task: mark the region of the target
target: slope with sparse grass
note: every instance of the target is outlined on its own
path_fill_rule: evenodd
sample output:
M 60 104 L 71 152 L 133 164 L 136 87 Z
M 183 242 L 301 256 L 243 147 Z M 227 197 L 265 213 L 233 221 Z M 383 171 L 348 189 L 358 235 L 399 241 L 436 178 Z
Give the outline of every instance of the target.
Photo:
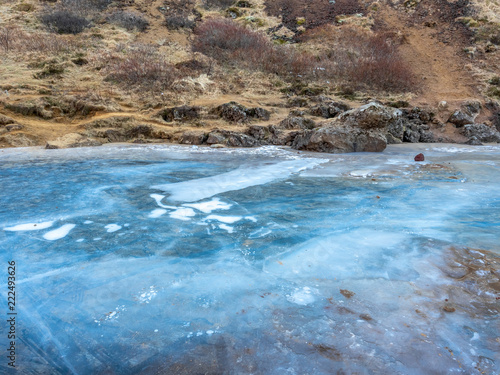
M 231 101 L 268 109 L 272 114 L 270 123 L 278 123 L 287 116 L 290 102 L 311 105 L 321 97 L 344 100 L 357 107 L 369 99 L 432 107 L 445 100 L 452 108 L 464 100 L 476 98 L 485 103 L 482 120 L 492 116 L 500 95 L 494 78 L 500 76 L 498 3 L 483 0 L 448 2 L 444 0 L 396 1 L 338 1 L 333 5 L 327 0 L 314 0 L 307 4 L 293 0 L 268 1 L 264 0 L 233 1 L 229 0 L 133 0 L 112 2 L 107 0 L 59 0 L 55 2 L 37 2 L 33 0 L 1 0 L 0 5 L 0 113 L 13 118 L 21 127 L 11 127 L 6 141 L 6 130 L 0 130 L 0 146 L 19 145 L 13 138 L 30 139 L 30 144 L 43 144 L 55 136 L 75 131 L 75 122 L 88 121 L 108 113 L 123 114 L 154 122 L 172 136 L 172 141 L 189 127 L 207 132 L 213 129 L 233 126 L 209 117 L 191 124 L 166 124 L 154 116 L 160 108 L 201 104 L 208 108 Z M 81 111 L 70 109 L 64 98 L 77 98 Z M 14 108 L 36 108 L 25 113 Z M 447 111 L 439 114 L 444 122 Z

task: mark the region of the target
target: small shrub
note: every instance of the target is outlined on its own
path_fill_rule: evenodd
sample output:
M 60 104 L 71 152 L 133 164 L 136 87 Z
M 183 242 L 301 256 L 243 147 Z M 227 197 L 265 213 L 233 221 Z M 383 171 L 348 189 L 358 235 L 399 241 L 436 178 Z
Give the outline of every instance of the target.
M 145 45 L 134 46 L 126 52 L 125 56 L 117 56 L 113 55 L 105 56 L 103 63 L 104 67 L 103 72 L 107 75 L 106 80 L 114 82 L 118 84 L 137 89 L 158 90 L 163 90 L 172 86 L 179 73 L 174 66 L 167 62 L 163 55 L 159 54 L 154 47 Z
M 1 27 L 0 30 L 0 45 L 5 52 L 9 52 L 14 46 L 14 44 L 17 39 L 19 32 L 18 28 L 14 26 L 10 25 L 6 25 L 8 26 Z
M 493 77 L 489 80 L 488 81 L 489 84 L 497 86 L 500 86 L 500 76 L 495 76 Z
M 282 17 L 283 24 L 293 31 L 297 31 L 298 27 L 302 26 L 308 29 L 316 27 L 321 25 L 333 23 L 338 15 L 350 15 L 362 12 L 363 8 L 358 0 L 337 0 L 334 2 L 323 0 L 311 0 L 307 1 L 297 0 L 266 0 L 265 3 L 267 13 L 273 16 Z M 306 22 L 300 26 L 296 21 L 301 18 Z
M 230 20 L 220 19 L 212 19 L 204 22 L 195 29 L 195 40 L 193 44 L 194 50 L 219 59 L 223 53 L 227 58 L 231 54 L 240 50 L 256 51 L 263 50 L 267 51 L 270 47 L 270 43 L 264 35 L 257 33 Z
M 69 50 L 78 46 L 69 40 L 70 36 L 63 36 L 51 34 L 37 33 L 27 33 L 15 26 L 8 25 L 4 27 L 0 27 L 0 47 L 7 53 L 12 50 L 22 52 L 33 52 L 56 53 Z
M 193 29 L 195 26 L 195 21 L 190 18 L 188 14 L 182 13 L 178 13 L 174 14 L 170 14 L 165 16 L 165 26 L 170 30 L 189 29 Z
M 77 34 L 82 32 L 86 28 L 90 26 L 90 22 L 85 18 L 77 15 L 67 10 L 56 10 L 56 11 L 43 14 L 41 17 L 41 20 L 45 25 L 61 34 Z
M 60 76 L 63 72 L 64 74 L 65 69 L 64 65 L 60 64 L 56 61 L 50 61 L 43 64 L 43 69 L 39 72 L 35 74 L 34 73 L 34 78 L 41 79 L 51 76 Z
M 321 37 L 320 41 L 327 40 L 332 44 L 322 55 L 319 63 L 322 67 L 322 71 L 318 71 L 318 75 L 330 80 L 334 80 L 353 89 L 371 89 L 392 92 L 398 92 L 409 91 L 414 88 L 415 81 L 411 70 L 402 58 L 398 51 L 398 46 L 390 40 L 389 36 L 385 34 L 375 34 L 353 27 L 344 27 L 337 29 L 331 28 L 323 28 L 315 33 L 310 33 L 306 38 L 316 38 Z
M 108 22 L 113 23 L 130 31 L 131 30 L 136 29 L 139 31 L 145 31 L 149 27 L 149 23 L 142 15 L 126 11 L 114 11 L 111 15 L 107 17 Z
M 294 76 L 301 75 L 305 77 L 310 76 L 314 70 L 314 64 L 313 57 L 308 54 L 299 54 L 292 47 L 275 45 L 269 41 L 265 35 L 247 28 L 231 20 L 225 19 L 211 19 L 202 23 L 194 30 L 195 38 L 193 42 L 193 50 L 227 63 L 234 63 L 254 70 L 258 70 L 283 76 Z

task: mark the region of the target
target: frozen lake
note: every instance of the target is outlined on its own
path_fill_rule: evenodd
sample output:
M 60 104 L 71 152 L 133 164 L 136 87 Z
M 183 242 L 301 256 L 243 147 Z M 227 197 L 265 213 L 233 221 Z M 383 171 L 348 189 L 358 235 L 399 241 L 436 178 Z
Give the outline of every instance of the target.
M 335 155 L 304 153 L 274 147 L 217 150 L 182 146 L 119 145 L 67 150 L 0 149 L 0 242 L 2 265 L 2 312 L 7 305 L 7 261 L 16 261 L 17 354 L 16 365 L 19 374 L 494 374 L 500 372 L 500 146 L 424 145 L 390 145 L 385 152 Z M 7 332 L 3 323 L 0 341 L 3 352 L 8 347 Z M 414 162 L 413 157 L 423 151 L 426 162 Z M 1 373 L 10 371 L 5 358 L 0 363 Z

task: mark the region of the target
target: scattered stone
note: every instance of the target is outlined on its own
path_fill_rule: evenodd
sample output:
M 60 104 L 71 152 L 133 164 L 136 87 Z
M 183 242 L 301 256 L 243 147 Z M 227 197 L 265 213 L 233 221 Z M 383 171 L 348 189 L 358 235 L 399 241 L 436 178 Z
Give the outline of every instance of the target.
M 206 143 L 210 145 L 213 144 L 223 144 L 230 147 L 253 147 L 261 145 L 256 139 L 246 134 L 237 132 L 224 130 L 220 129 L 221 130 L 215 130 L 209 133 L 207 138 Z
M 310 101 L 306 98 L 302 97 L 294 97 L 290 99 L 289 98 L 287 105 L 289 107 L 307 107 L 309 102 Z
M 438 110 L 443 111 L 448 109 L 448 103 L 445 101 L 440 101 L 438 105 Z
M 199 118 L 202 108 L 197 106 L 180 106 L 178 107 L 173 107 L 164 109 L 158 113 L 166 122 L 179 121 L 184 122 L 194 120 Z
M 0 114 L 0 126 L 11 124 L 15 123 L 15 121 L 11 118 L 7 116 Z
M 75 148 L 78 147 L 88 147 L 101 146 L 102 142 L 98 141 L 98 140 L 86 137 L 78 133 L 70 133 L 58 138 L 54 141 L 48 141 L 46 144 L 45 149 Z
M 218 149 L 222 148 L 226 148 L 226 146 L 222 144 L 213 144 L 209 146 L 212 148 Z
M 285 129 L 312 129 L 317 126 L 316 125 L 315 121 L 311 119 L 305 118 L 301 116 L 289 116 L 283 120 L 278 124 L 278 128 Z
M 330 119 L 328 118 L 333 118 L 342 113 L 351 109 L 347 104 L 341 102 L 329 101 L 315 106 L 311 108 L 309 112 L 311 115 L 325 118 Z
M 448 120 L 448 122 L 452 123 L 458 127 L 465 126 L 463 125 L 475 123 L 474 122 L 474 118 L 459 110 L 457 110 L 452 114 Z
M 204 133 L 188 132 L 184 132 L 186 133 L 183 133 L 181 138 L 180 141 L 181 144 L 185 144 L 198 145 L 204 144 L 207 140 L 208 139 L 208 135 Z
M 18 131 L 24 129 L 24 126 L 19 124 L 11 124 L 6 126 L 5 125 L 5 129 L 10 132 L 14 131 Z
M 418 162 L 424 161 L 425 159 L 424 154 L 420 153 L 414 157 L 414 160 Z
M 488 143 L 489 142 L 493 142 L 500 143 L 500 132 L 494 128 L 489 126 L 485 124 L 469 124 L 464 126 L 461 130 L 461 134 L 468 138 L 470 142 L 475 142 L 475 140 L 470 141 L 474 137 L 477 141 L 482 142 Z
M 221 105 L 211 110 L 210 113 L 222 118 L 229 122 L 240 123 L 248 122 L 252 119 L 259 119 L 265 121 L 269 120 L 270 116 L 270 112 L 267 110 L 259 107 L 253 108 L 248 108 L 238 103 L 234 102 L 230 102 Z
M 471 145 L 475 145 L 479 146 L 483 145 L 482 142 L 479 141 L 476 136 L 472 136 L 466 143 L 466 144 Z
M 15 133 L 8 133 L 4 135 L 0 136 L 0 144 L 4 143 L 12 147 L 30 147 L 40 145 L 40 141 L 38 137 L 26 133 L 19 132 Z
M 473 124 L 476 118 L 479 114 L 481 110 L 481 103 L 477 101 L 467 101 L 461 104 L 461 109 L 456 111 L 452 114 L 448 120 L 448 122 L 455 124 L 458 128 L 468 124 Z

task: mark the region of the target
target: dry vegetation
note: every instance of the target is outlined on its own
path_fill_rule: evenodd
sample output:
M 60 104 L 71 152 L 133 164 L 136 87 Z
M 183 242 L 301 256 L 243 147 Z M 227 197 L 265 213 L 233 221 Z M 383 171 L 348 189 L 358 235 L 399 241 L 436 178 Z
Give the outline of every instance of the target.
M 491 99 L 500 100 L 500 87 L 493 78 L 500 75 L 498 68 L 499 22 L 492 16 L 497 9 L 489 2 L 474 0 L 475 11 L 463 1 L 436 5 L 429 0 L 407 1 L 338 0 L 333 4 L 327 0 L 300 1 L 296 0 L 173 0 L 157 1 L 135 0 L 59 0 L 52 2 L 36 2 L 32 0 L 0 1 L 0 112 L 16 117 L 11 107 L 27 101 L 41 103 L 39 113 L 53 113 L 52 117 L 42 120 L 63 125 L 72 112 L 65 110 L 60 97 L 75 97 L 84 110 L 75 112 L 82 116 L 104 115 L 108 112 L 134 113 L 150 120 L 156 110 L 165 106 L 192 104 L 216 105 L 233 100 L 255 106 L 262 103 L 279 115 L 291 96 L 340 95 L 359 102 L 368 97 L 388 101 L 419 99 L 424 102 L 430 86 L 420 75 L 420 58 L 430 63 L 435 56 L 411 55 L 408 28 L 428 33 L 437 42 L 456 43 L 453 59 L 464 66 L 469 62 L 475 67 L 462 74 L 480 76 L 479 90 Z M 475 48 L 473 59 L 480 58 L 486 63 L 474 65 L 464 48 Z M 212 126 L 211 123 L 199 123 L 195 126 Z M 425 11 L 439 5 L 441 10 Z

